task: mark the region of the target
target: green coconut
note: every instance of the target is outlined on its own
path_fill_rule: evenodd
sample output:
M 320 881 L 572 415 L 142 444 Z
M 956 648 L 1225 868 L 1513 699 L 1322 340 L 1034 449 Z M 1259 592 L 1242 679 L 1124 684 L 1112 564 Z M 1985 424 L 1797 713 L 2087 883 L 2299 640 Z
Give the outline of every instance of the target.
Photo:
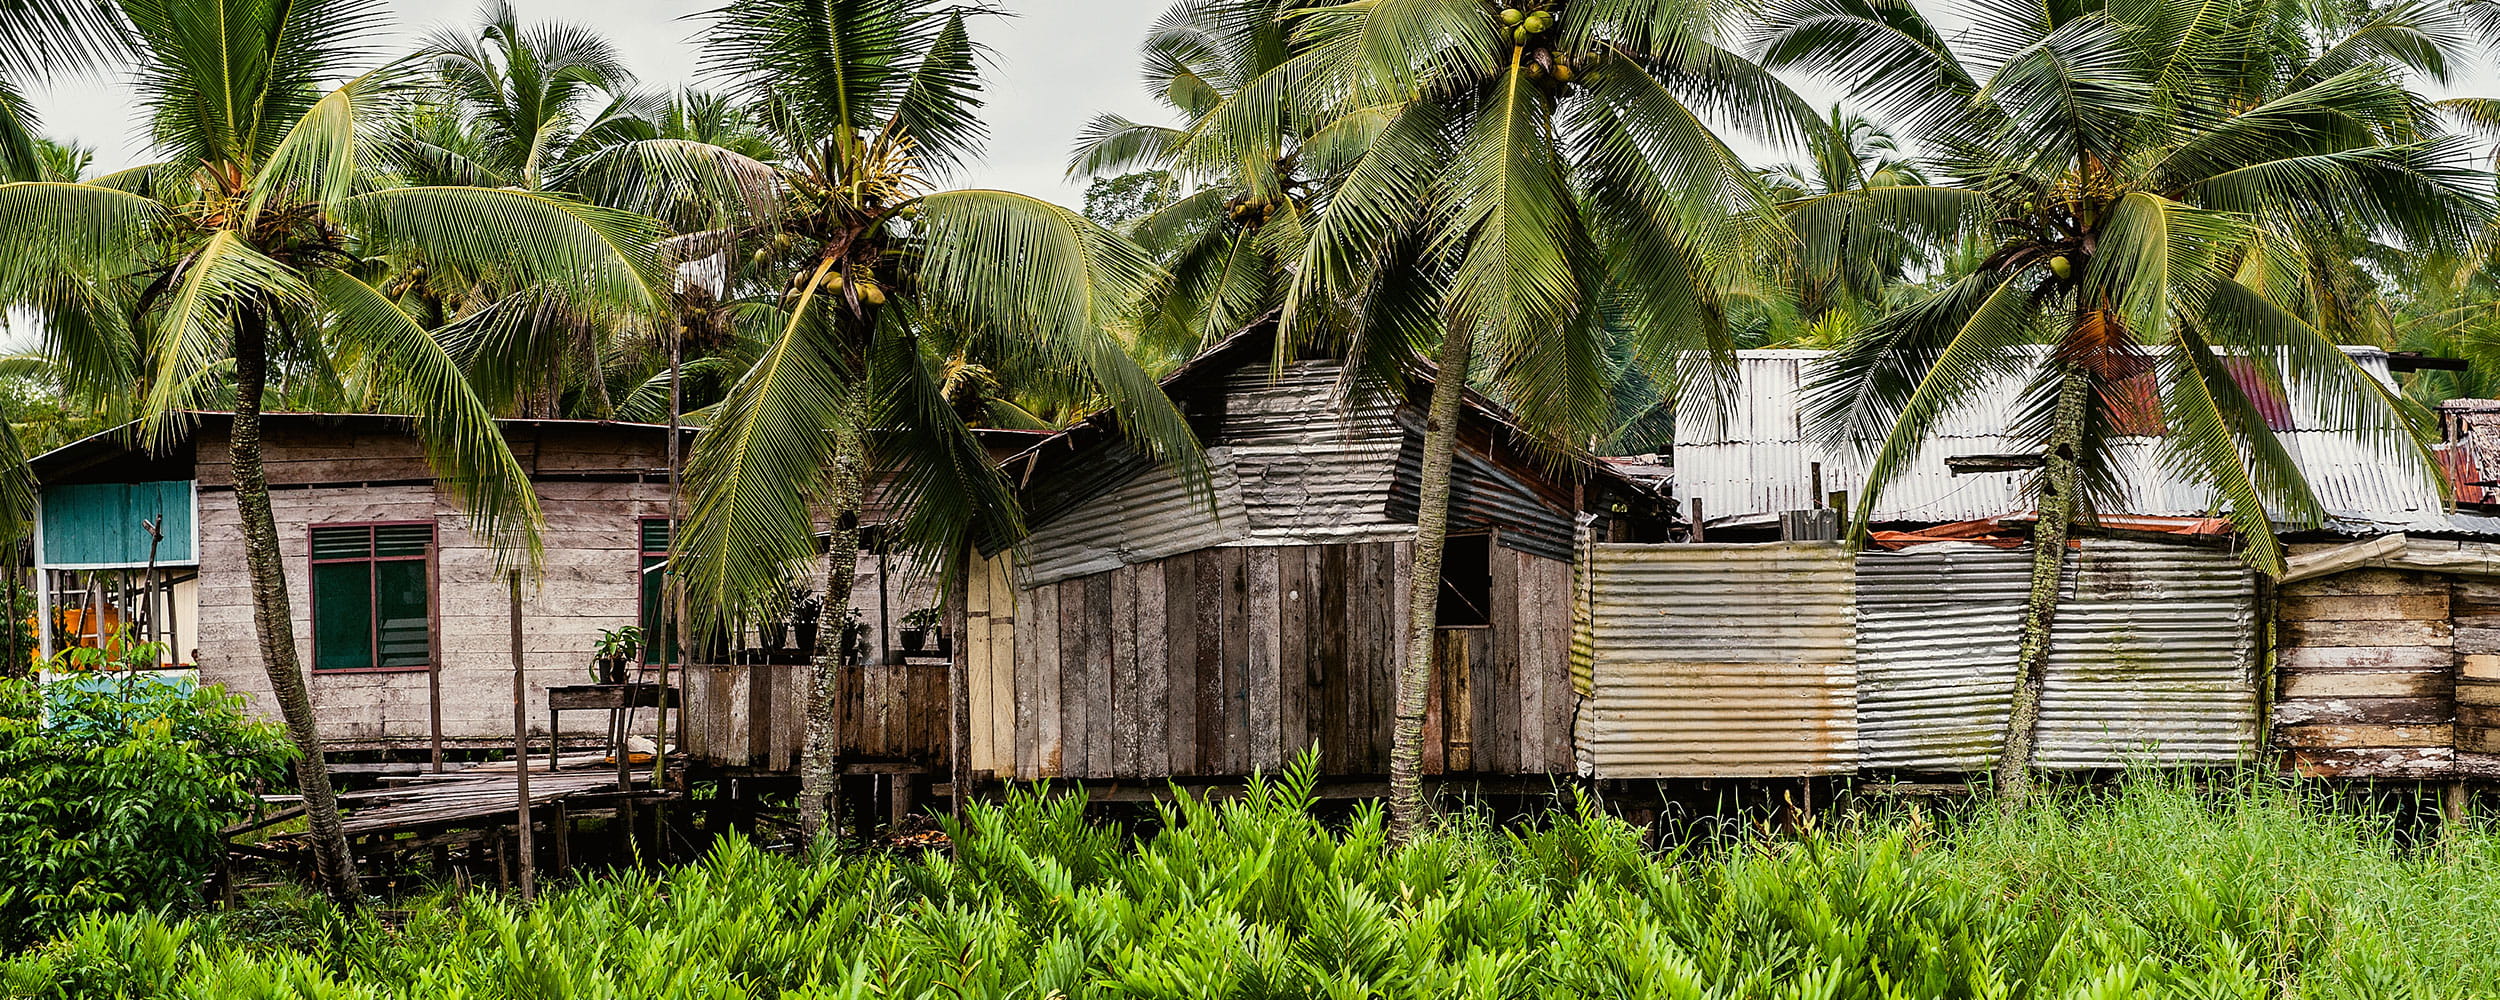
M 2070 280 L 2073 273 L 2073 264 L 2070 258 L 2063 255 L 2051 257 L 2049 263 L 2050 269 L 2059 280 Z
M 1524 12 L 1516 8 L 1505 8 L 1500 13 L 1500 17 L 1503 24 L 1516 27 L 1525 17 Z

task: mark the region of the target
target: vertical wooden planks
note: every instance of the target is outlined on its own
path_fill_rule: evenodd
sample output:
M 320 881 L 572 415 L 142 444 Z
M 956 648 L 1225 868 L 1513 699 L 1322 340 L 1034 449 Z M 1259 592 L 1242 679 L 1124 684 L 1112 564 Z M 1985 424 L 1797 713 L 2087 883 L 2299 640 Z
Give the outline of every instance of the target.
M 989 580 L 991 575 L 988 561 L 975 558 L 968 568 L 965 584 L 965 624 L 966 742 L 969 769 L 975 773 L 992 768 L 992 737 L 987 723 L 992 709 L 989 687 L 989 656 L 992 646 Z
M 1283 606 L 1285 599 L 1281 586 L 1281 554 L 1276 547 L 1246 549 L 1247 613 L 1249 686 L 1248 691 L 1249 767 L 1273 772 L 1283 761 L 1282 726 L 1283 700 L 1281 667 Z
M 990 627 L 989 682 L 992 708 L 986 720 L 991 733 L 993 765 L 999 778 L 1015 774 L 1017 762 L 1018 704 L 1016 700 L 1018 629 L 1022 608 L 1018 591 L 1014 585 L 1010 558 L 1004 554 L 989 561 Z
M 1277 735 L 1280 765 L 1289 761 L 1307 745 L 1307 657 L 1308 547 L 1294 546 L 1277 549 L 1278 637 Z
M 1348 654 L 1346 634 L 1351 547 L 1340 545 L 1319 546 L 1317 568 L 1311 585 L 1319 597 L 1312 629 L 1317 651 L 1312 663 L 1319 679 L 1319 698 L 1315 707 L 1323 770 L 1328 773 L 1351 773 L 1360 759 L 1355 736 L 1355 721 L 1359 716 L 1361 692 L 1355 683 L 1357 673 Z
M 1198 561 L 1195 554 L 1185 554 L 1160 561 L 1164 568 L 1166 621 L 1166 758 L 1171 776 L 1197 775 L 1197 648 L 1198 644 L 1197 573 Z
M 1013 726 L 1015 775 L 1018 780 L 1035 781 L 1041 774 L 1037 744 L 1040 729 L 1039 714 L 1041 707 L 1038 652 L 1042 647 L 1037 631 L 1044 616 L 1040 611 L 1037 591 L 1018 589 L 1017 596 L 1020 611 L 1018 635 L 1012 650 L 1014 665 Z
M 1221 756 L 1223 773 L 1244 774 L 1250 769 L 1250 726 L 1248 694 L 1251 683 L 1250 629 L 1248 619 L 1247 548 L 1225 547 L 1217 550 L 1224 586 L 1222 591 L 1224 684 L 1218 704 L 1223 717 Z
M 1135 583 L 1136 630 L 1119 635 L 1116 640 L 1134 645 L 1138 682 L 1133 710 L 1136 717 L 1137 747 L 1134 764 L 1136 776 L 1158 776 L 1172 773 L 1168 750 L 1171 743 L 1168 701 L 1170 636 L 1166 587 L 1166 561 L 1139 565 Z
M 1478 761 L 1479 771 L 1508 774 L 1520 772 L 1522 716 L 1526 708 L 1521 666 L 1521 627 L 1516 613 L 1520 592 L 1517 553 L 1498 544 L 1498 537 L 1488 542 L 1489 606 L 1493 622 L 1486 648 L 1493 697 L 1485 704 L 1483 752 Z
M 1084 626 L 1087 636 L 1083 697 L 1087 717 L 1085 777 L 1113 777 L 1115 711 L 1111 705 L 1116 685 L 1121 683 L 1112 670 L 1118 638 L 1112 630 L 1112 580 L 1109 572 L 1090 576 L 1084 579 L 1086 612 Z
M 1221 549 L 1196 552 L 1193 569 L 1194 594 L 1192 600 L 1196 641 L 1193 651 L 1194 701 L 1196 745 L 1193 752 L 1194 768 L 1201 774 L 1225 773 L 1224 747 L 1226 740 L 1226 673 L 1223 654 L 1225 635 L 1224 607 L 1228 586 Z
M 1086 776 L 1090 724 L 1088 691 L 1091 654 L 1086 578 L 1078 577 L 1054 585 L 1059 600 L 1058 625 L 1060 632 L 1059 689 L 1062 751 L 1058 775 L 1072 778 Z
M 1537 696 L 1533 738 L 1528 738 L 1529 756 L 1523 766 L 1534 772 L 1567 773 L 1572 769 L 1571 720 L 1574 700 L 1570 673 L 1569 652 L 1571 628 L 1571 565 L 1563 562 L 1522 554 L 1522 668 Z
M 1062 621 L 1060 615 L 1060 587 L 1054 583 L 1026 591 L 1033 648 L 1035 707 L 1035 777 L 1046 778 L 1060 776 L 1064 750 L 1060 678 L 1065 665 L 1061 663 L 1060 633 Z
M 1138 699 L 1143 681 L 1138 668 L 1138 579 L 1140 567 L 1125 564 L 1108 574 L 1109 583 L 1111 655 L 1109 704 L 1111 721 L 1111 775 L 1115 777 L 1135 777 L 1140 774 L 1139 757 L 1142 750 Z

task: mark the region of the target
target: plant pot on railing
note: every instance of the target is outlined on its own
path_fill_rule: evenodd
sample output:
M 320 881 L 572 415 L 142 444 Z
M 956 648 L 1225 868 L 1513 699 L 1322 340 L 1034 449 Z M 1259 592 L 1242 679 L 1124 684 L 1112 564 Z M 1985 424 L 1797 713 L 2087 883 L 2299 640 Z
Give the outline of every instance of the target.
M 900 630 L 900 641 L 905 653 L 921 653 L 927 645 L 929 629 L 918 627 L 906 627 Z

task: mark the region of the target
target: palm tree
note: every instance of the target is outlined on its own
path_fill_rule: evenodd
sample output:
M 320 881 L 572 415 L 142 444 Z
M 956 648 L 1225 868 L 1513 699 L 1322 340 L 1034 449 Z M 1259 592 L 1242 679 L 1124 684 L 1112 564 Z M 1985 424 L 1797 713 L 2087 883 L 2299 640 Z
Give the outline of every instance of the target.
M 680 548 L 697 618 L 727 619 L 774 606 L 810 559 L 822 558 L 823 620 L 842 621 L 855 567 L 857 517 L 869 475 L 908 513 L 900 535 L 932 558 L 953 559 L 982 524 L 996 538 L 1014 530 L 1006 490 L 944 390 L 936 360 L 961 353 L 995 367 L 1083 384 L 1099 392 L 1147 451 L 1188 465 L 1197 449 L 1185 421 L 1109 330 L 1155 279 L 1156 267 L 1137 247 L 1067 209 L 1005 191 L 939 190 L 933 182 L 976 152 L 987 132 L 978 118 L 981 52 L 968 27 L 986 9 L 932 0 L 738 0 L 714 12 L 703 42 L 710 70 L 755 100 L 778 160 L 769 167 L 720 147 L 676 142 L 637 151 L 646 171 L 720 194 L 728 222 L 710 237 L 728 268 L 721 288 L 739 313 L 769 317 L 772 332 L 757 362 L 737 381 L 693 446 L 690 515 Z M 799 811 L 806 831 L 819 834 L 838 775 L 834 694 L 840 644 L 825 642 L 813 663 Z M 833 526 L 827 549 L 816 550 L 818 515 Z
M 467 282 L 564 289 L 571 300 L 648 313 L 653 308 L 653 227 L 631 216 L 529 191 L 454 186 L 369 189 L 357 170 L 369 121 L 382 112 L 390 74 L 376 70 L 332 87 L 358 56 L 357 39 L 381 13 L 373 0 L 126 0 L 122 7 L 139 44 L 135 83 L 151 114 L 151 136 L 163 162 L 83 183 L 31 182 L 0 185 L 0 252 L 13 262 L 0 284 L 0 302 L 58 308 L 67 286 L 90 321 L 73 325 L 84 342 L 56 345 L 76 356 L 136 355 L 144 437 L 154 445 L 172 442 L 200 404 L 230 396 L 232 470 L 252 585 L 258 650 L 300 759 L 296 768 L 313 832 L 318 874 L 334 897 L 352 902 L 357 890 L 293 633 L 287 586 L 261 453 L 261 420 L 274 357 L 322 344 L 390 411 L 411 414 L 430 459 L 466 505 L 472 527 L 520 563 L 535 561 L 536 498 L 487 411 L 419 320 L 376 287 L 392 268 L 417 263 Z M 96 392 L 132 392 L 127 364 L 79 372 Z
M 1424 436 L 1408 659 L 1397 674 L 1391 805 L 1396 831 L 1411 836 L 1421 815 L 1420 758 L 1459 404 L 1472 370 L 1563 451 L 1609 430 L 1617 366 L 1608 364 L 1610 328 L 1631 336 L 1629 353 L 1664 386 L 1679 385 L 1672 358 L 1729 359 L 1730 347 L 1716 289 L 1743 259 L 1731 221 L 1759 203 L 1754 176 L 1704 123 L 1718 120 L 1784 139 L 1812 126 L 1816 116 L 1778 82 L 1708 40 L 1706 5 L 1688 0 L 1542 0 L 1507 9 L 1486 0 L 1352 2 L 1301 13 L 1300 102 L 1321 125 L 1314 141 L 1349 153 L 1322 173 L 1324 194 L 1288 298 L 1288 330 L 1302 338 L 1344 324 L 1350 357 L 1372 360 L 1439 343 Z
M 1861 191 L 1927 183 L 1916 162 L 1908 157 L 1893 134 L 1874 122 L 1835 104 L 1806 144 L 1804 163 L 1789 163 L 1763 172 L 1763 182 L 1791 230 L 1832 235 L 1813 246 L 1784 246 L 1799 311 L 1809 327 L 1849 319 L 1882 305 L 1888 290 L 1909 278 L 1912 268 L 1931 256 L 1914 240 L 1918 234 L 1872 225 L 1852 215 Z
M 1860 217 L 1926 234 L 1941 249 L 1972 240 L 1985 256 L 1931 295 L 1872 324 L 1821 369 L 1811 418 L 1830 437 L 1874 444 L 1859 524 L 1948 414 L 1992 388 L 2020 386 L 2020 433 L 2039 443 L 2032 586 L 2023 621 L 2017 686 L 1996 780 L 2009 798 L 2025 795 L 2057 591 L 2071 528 L 2118 488 L 2108 464 L 2114 436 L 2159 430 L 2168 469 L 2209 487 L 2258 568 L 2280 567 L 2274 524 L 2317 525 L 2322 508 L 2251 399 L 2250 386 L 2296 386 L 2398 468 L 2437 481 L 2429 457 L 2390 394 L 2335 347 L 2352 314 L 2314 263 L 2344 253 L 2357 232 L 2423 251 L 2458 245 L 2490 217 L 2489 181 L 2402 82 L 2407 71 L 2434 71 L 2468 32 L 2452 7 L 2410 4 L 2387 8 L 2334 35 L 2304 9 L 2243 0 L 2163 5 L 1997 3 L 1974 8 L 1976 24 L 1951 40 L 1905 0 L 1774 0 L 1760 54 L 1766 66 L 1829 72 L 1926 144 L 1936 183 L 1870 190 L 1850 196 Z
M 634 78 L 610 43 L 590 27 L 564 22 L 521 23 L 508 0 L 488 0 L 468 29 L 438 28 L 426 36 L 415 58 L 425 68 L 425 93 L 399 116 L 379 146 L 400 181 L 415 184 L 461 184 L 580 194 L 610 149 L 653 134 L 653 120 L 672 110 L 663 99 L 634 91 Z M 481 394 L 500 412 L 534 416 L 614 416 L 606 372 L 649 341 L 647 326 L 552 306 L 541 293 L 521 289 L 465 287 L 418 273 L 405 280 L 405 294 L 429 316 L 454 321 L 441 333 Z
M 46 169 L 56 166 L 45 155 L 58 149 L 39 136 L 39 118 L 24 96 L 20 84 L 109 66 L 127 54 L 128 35 L 119 10 L 113 0 L 36 0 L 0 5 L 0 179 L 16 181 L 46 179 Z
M 1302 133 L 1313 124 L 1295 111 L 1289 86 L 1295 48 L 1289 14 L 1312 5 L 1308 0 L 1178 0 L 1157 22 L 1141 46 L 1147 81 L 1155 96 L 1185 119 L 1180 127 L 1141 123 L 1108 113 L 1092 120 L 1079 138 L 1068 173 L 1104 178 L 1136 172 L 1167 178 L 1173 196 L 1124 226 L 1168 268 L 1140 322 L 1142 338 L 1152 348 L 1184 357 L 1277 308 L 1284 298 L 1289 264 L 1301 254 L 1308 194 L 1301 158 Z

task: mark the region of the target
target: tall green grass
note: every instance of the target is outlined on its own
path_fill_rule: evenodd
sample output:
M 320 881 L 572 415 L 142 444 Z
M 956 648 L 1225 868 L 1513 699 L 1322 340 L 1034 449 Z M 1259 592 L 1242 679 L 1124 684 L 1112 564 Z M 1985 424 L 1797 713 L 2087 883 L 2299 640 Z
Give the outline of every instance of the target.
M 428 897 L 397 922 L 317 920 L 297 927 L 229 915 L 172 923 L 144 918 L 94 917 L 42 950 L 0 961 L 0 983 L 15 995 L 43 997 L 676 998 L 1516 997 L 1699 998 L 2444 998 L 2500 995 L 2500 836 L 2470 831 L 2410 849 L 2369 819 L 2320 806 L 2304 788 L 2252 778 L 2216 792 L 2175 778 L 2140 777 L 2107 794 L 2067 794 L 2007 816 L 1992 808 L 1828 819 L 1811 832 L 1718 837 L 1663 853 L 1644 848 L 1642 831 L 1587 808 L 1565 808 L 1526 828 L 1463 822 L 1407 849 L 1389 849 L 1376 810 L 1335 825 L 1313 819 L 1309 774 L 1300 770 L 1225 803 L 1177 800 L 1144 837 L 1089 820 L 1075 799 L 1026 792 L 974 811 L 955 835 L 959 853 L 790 859 L 729 839 L 702 860 L 658 875 L 627 874 L 553 892 L 531 908 L 479 893 Z

